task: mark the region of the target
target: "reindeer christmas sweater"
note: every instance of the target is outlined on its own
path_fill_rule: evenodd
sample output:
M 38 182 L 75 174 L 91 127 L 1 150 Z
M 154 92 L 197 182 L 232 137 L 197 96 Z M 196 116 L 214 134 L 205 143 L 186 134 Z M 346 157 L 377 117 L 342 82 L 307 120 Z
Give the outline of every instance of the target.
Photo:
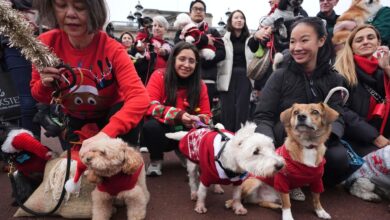
M 77 49 L 72 46 L 67 35 L 64 31 L 58 29 L 54 29 L 39 36 L 39 39 L 45 44 L 66 64 L 70 65 L 76 73 L 76 85 L 62 92 L 61 97 L 61 103 L 65 112 L 74 117 L 81 119 L 93 119 L 103 117 L 107 114 L 111 106 L 119 102 L 124 101 L 123 107 L 111 117 L 109 122 L 101 131 L 112 137 L 125 133 L 136 126 L 143 116 L 149 105 L 149 97 L 132 63 L 122 45 L 101 31 L 96 33 L 91 43 L 86 47 L 82 49 Z M 42 83 L 38 72 L 34 67 L 30 84 L 33 97 L 40 102 L 49 104 L 51 100 L 51 95 L 53 91 L 53 87 L 45 87 Z M 64 72 L 63 75 L 70 81 L 74 81 L 69 72 Z M 60 87 L 65 87 L 68 85 L 63 80 Z
M 272 177 L 264 178 L 266 177 L 255 177 L 274 187 L 276 191 L 288 194 L 289 190 L 307 185 L 309 185 L 312 192 L 316 193 L 320 193 L 324 191 L 323 183 L 322 178 L 324 171 L 324 165 L 326 161 L 323 159 L 321 163 L 316 167 L 310 167 L 298 162 L 293 160 L 286 149 L 284 144 L 275 151 L 284 158 L 285 162 L 285 167 Z
M 234 178 L 230 179 L 228 178 L 219 164 L 215 161 L 215 157 L 218 153 L 222 146 L 221 136 L 218 132 L 205 128 L 200 129 L 193 129 L 189 131 L 187 135 L 180 140 L 179 145 L 180 150 L 187 158 L 195 163 L 199 164 L 200 170 L 200 180 L 202 184 L 208 187 L 212 184 L 222 184 L 227 185 L 229 184 L 240 185 L 242 181 L 242 177 L 238 176 Z M 225 130 L 223 132 L 229 136 L 233 135 L 229 132 Z

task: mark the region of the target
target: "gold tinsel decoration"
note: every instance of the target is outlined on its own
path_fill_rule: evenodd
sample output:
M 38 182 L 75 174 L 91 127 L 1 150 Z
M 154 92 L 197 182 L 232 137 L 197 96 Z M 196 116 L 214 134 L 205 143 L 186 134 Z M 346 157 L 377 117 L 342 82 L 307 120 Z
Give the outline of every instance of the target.
M 46 67 L 56 67 L 61 63 L 60 59 L 53 54 L 46 45 L 41 42 L 34 36 L 33 31 L 28 21 L 17 11 L 11 8 L 4 0 L 0 0 L 0 34 L 9 38 L 9 46 L 19 48 L 26 59 L 30 61 L 37 69 L 39 71 Z

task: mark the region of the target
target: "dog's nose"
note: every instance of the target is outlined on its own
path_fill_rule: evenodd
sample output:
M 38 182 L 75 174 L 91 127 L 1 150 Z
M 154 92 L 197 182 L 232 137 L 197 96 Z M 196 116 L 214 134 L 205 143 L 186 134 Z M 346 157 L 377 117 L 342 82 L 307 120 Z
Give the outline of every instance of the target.
M 280 170 L 284 167 L 284 163 L 277 163 L 276 165 L 275 163 L 275 168 L 276 170 Z
M 93 159 L 91 157 L 87 157 L 86 160 L 88 162 L 89 162 Z
M 307 118 L 307 116 L 302 114 L 301 114 L 297 115 L 297 117 L 298 121 L 302 122 L 306 120 Z

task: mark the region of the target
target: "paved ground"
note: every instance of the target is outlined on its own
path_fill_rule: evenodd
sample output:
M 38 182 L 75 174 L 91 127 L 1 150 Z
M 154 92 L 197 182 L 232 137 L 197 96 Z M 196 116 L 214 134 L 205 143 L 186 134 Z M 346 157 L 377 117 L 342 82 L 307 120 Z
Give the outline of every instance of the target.
M 166 220 L 177 219 L 190 220 L 195 219 L 200 220 L 213 219 L 211 220 L 256 219 L 268 220 L 275 219 L 281 219 L 281 212 L 258 207 L 254 205 L 247 205 L 249 213 L 245 216 L 235 216 L 232 211 L 224 208 L 224 201 L 230 198 L 232 189 L 228 186 L 224 186 L 225 194 L 221 195 L 217 195 L 210 192 L 207 199 L 208 213 L 200 215 L 193 211 L 194 202 L 190 201 L 190 196 L 185 169 L 181 167 L 179 161 L 173 153 L 168 153 L 163 164 L 163 177 L 146 178 L 151 197 L 147 211 L 147 220 Z M 327 189 L 325 193 L 321 196 L 323 207 L 331 214 L 332 219 L 341 220 L 390 220 L 390 212 L 388 206 L 389 202 L 376 203 L 369 203 L 361 200 L 350 195 L 342 189 Z M 3 196 L 0 200 L 0 220 L 12 219 L 16 208 L 10 206 L 11 201 L 10 194 L 10 184 L 5 173 L 0 173 L 0 192 Z M 315 220 L 318 219 L 313 212 L 309 193 L 305 191 L 309 198 L 304 202 L 292 202 L 292 211 L 295 219 Z M 126 219 L 126 214 L 124 208 L 119 208 L 118 212 L 114 215 L 112 219 Z M 47 217 L 43 218 L 16 218 L 19 219 L 55 220 L 63 218 L 57 217 Z M 56 141 L 43 139 L 50 146 L 58 146 Z M 145 161 L 148 161 L 147 154 L 144 154 Z

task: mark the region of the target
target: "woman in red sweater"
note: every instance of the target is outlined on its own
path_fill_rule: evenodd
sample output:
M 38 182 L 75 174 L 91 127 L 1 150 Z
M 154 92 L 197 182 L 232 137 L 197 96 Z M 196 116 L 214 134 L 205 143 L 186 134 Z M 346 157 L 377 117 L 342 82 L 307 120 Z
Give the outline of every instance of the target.
M 147 146 L 150 153 L 150 158 L 151 162 L 147 170 L 147 175 L 157 176 L 161 176 L 161 166 L 164 152 L 178 149 L 178 142 L 169 139 L 165 137 L 165 133 L 188 129 L 193 127 L 198 120 L 208 125 L 211 114 L 208 98 L 206 85 L 201 79 L 199 59 L 199 53 L 194 45 L 184 42 L 180 42 L 174 48 L 168 60 L 166 69 L 161 69 L 157 70 L 153 73 L 147 86 L 147 90 L 150 96 L 151 104 L 146 114 L 147 118 L 143 127 L 141 141 L 141 146 Z
M 62 109 L 68 119 L 67 128 L 66 142 L 70 141 L 74 130 L 80 130 L 83 125 L 89 123 L 96 123 L 100 129 L 99 133 L 83 142 L 82 150 L 88 150 L 88 144 L 94 140 L 128 134 L 131 130 L 134 134 L 134 140 L 126 140 L 134 143 L 137 139 L 137 134 L 134 130 L 145 113 L 149 105 L 149 97 L 143 85 L 136 72 L 133 64 L 122 45 L 100 30 L 106 21 L 107 13 L 106 5 L 104 0 L 87 0 L 83 1 L 69 0 L 43 0 L 37 2 L 42 21 L 49 21 L 54 29 L 39 36 L 40 40 L 45 44 L 66 64 L 72 67 L 76 75 L 76 79 L 69 78 L 70 81 L 76 80 L 76 84 L 72 87 L 61 92 L 60 97 Z M 66 87 L 68 83 L 64 79 L 67 71 L 53 67 L 48 67 L 39 72 L 34 67 L 30 84 L 33 97 L 40 102 L 49 104 L 52 99 L 51 95 L 55 89 L 55 83 L 62 87 Z

